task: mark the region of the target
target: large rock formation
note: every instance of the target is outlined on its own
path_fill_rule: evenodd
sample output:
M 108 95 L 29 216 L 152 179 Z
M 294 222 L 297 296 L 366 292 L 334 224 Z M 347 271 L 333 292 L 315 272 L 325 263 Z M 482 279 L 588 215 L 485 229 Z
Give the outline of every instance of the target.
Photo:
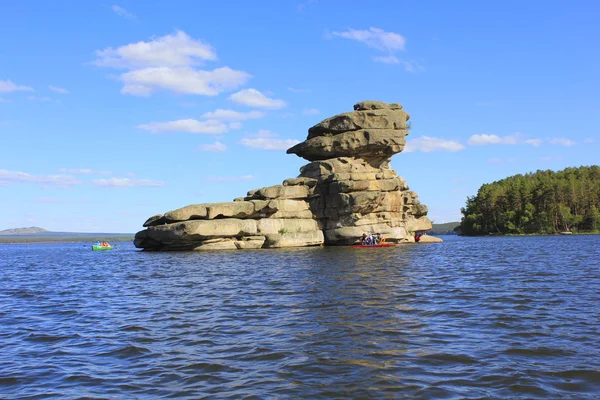
M 380 233 L 390 242 L 414 242 L 414 231 L 425 231 L 431 229 L 431 223 L 426 217 L 427 207 L 420 203 L 415 192 L 410 191 L 405 180 L 389 167 L 391 156 L 402 151 L 405 145 L 406 123 L 409 117 L 400 104 L 366 101 L 355 104 L 353 112 L 336 115 L 310 128 L 307 140 L 289 149 L 287 153 L 297 155 L 311 162 L 300 169 L 300 175 L 296 178 L 286 179 L 282 184 L 253 190 L 231 202 L 192 205 L 151 217 L 143 224 L 146 229 L 136 234 L 134 246 L 148 250 L 194 250 L 271 248 L 309 246 L 326 244 L 340 245 L 357 243 L 363 233 Z

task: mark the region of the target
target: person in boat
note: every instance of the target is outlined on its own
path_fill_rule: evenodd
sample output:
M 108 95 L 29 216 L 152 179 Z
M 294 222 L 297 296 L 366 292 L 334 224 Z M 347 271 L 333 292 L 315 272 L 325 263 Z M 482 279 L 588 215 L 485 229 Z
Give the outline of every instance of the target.
M 374 237 L 372 233 L 369 233 L 368 237 L 367 238 L 367 245 L 371 246 L 375 244 L 374 239 Z
M 363 233 L 361 239 L 361 243 L 362 245 L 366 245 L 367 236 L 366 233 Z
M 414 235 L 415 242 L 419 242 L 421 238 L 422 234 L 422 232 L 417 232 L 419 231 L 415 232 L 415 237 Z
M 380 233 L 376 233 L 374 239 L 374 244 L 379 245 L 381 242 L 381 235 Z

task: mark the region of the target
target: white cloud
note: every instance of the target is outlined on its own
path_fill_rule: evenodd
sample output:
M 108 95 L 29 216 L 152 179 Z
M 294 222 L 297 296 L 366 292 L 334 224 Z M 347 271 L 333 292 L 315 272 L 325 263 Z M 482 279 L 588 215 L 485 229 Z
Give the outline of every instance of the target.
M 93 180 L 92 183 L 101 187 L 114 188 L 137 187 L 156 187 L 165 186 L 165 183 L 161 181 L 157 181 L 146 179 L 115 178 L 101 179 Z
M 541 145 L 542 141 L 542 139 L 528 139 L 524 140 L 525 145 L 526 144 L 529 144 L 535 147 L 539 147 Z
M 241 122 L 230 122 L 228 125 L 229 129 L 234 130 L 238 130 L 242 128 L 242 126 Z
M 256 89 L 251 88 L 249 89 L 244 89 L 232 95 L 228 98 L 236 103 L 257 108 L 276 109 L 280 109 L 286 107 L 286 102 L 282 100 L 278 99 L 273 99 L 269 98 Z
M 206 182 L 223 182 L 242 181 L 246 181 L 253 180 L 256 178 L 252 175 L 246 175 L 242 176 L 229 176 L 213 177 L 209 177 L 202 179 Z
M 5 92 L 26 91 L 34 91 L 34 89 L 30 87 L 21 85 L 18 85 L 14 83 L 10 80 L 6 80 L 4 81 L 0 80 L 0 92 Z
M 68 94 L 69 92 L 68 90 L 60 87 L 52 86 L 54 85 L 49 85 L 48 88 L 52 91 L 63 94 Z
M 301 142 L 294 139 L 276 139 L 277 135 L 269 131 L 265 130 L 260 130 L 258 133 L 249 137 L 241 139 L 239 143 L 246 147 L 265 150 L 286 150 L 291 147 Z
M 217 141 L 213 144 L 206 144 L 200 145 L 198 146 L 198 150 L 202 151 L 211 152 L 223 152 L 227 150 L 227 146 Z
M 39 184 L 43 186 L 51 186 L 64 187 L 78 185 L 82 183 L 81 181 L 70 175 L 33 175 L 25 172 L 5 170 L 0 170 L 0 185 L 18 184 L 27 183 Z
M 370 27 L 368 30 L 360 30 L 350 29 L 344 32 L 332 32 L 331 35 L 361 42 L 369 47 L 385 53 L 385 55 L 372 57 L 374 62 L 395 65 L 402 65 L 407 72 L 418 72 L 425 69 L 415 61 L 408 61 L 400 59 L 396 54 L 405 50 L 406 39 L 401 35 L 393 32 L 387 32 L 379 28 Z
M 194 67 L 202 64 L 206 61 L 216 61 L 217 57 L 213 48 L 208 44 L 192 38 L 182 31 L 177 31 L 173 34 L 153 38 L 151 41 L 142 41 L 125 45 L 117 48 L 110 48 L 96 51 L 96 60 L 92 63 L 101 67 L 120 68 L 130 70 L 117 77 L 124 85 L 120 93 L 141 96 L 149 96 L 154 90 L 165 89 L 178 93 L 215 96 L 225 91 L 234 90 L 246 83 L 251 76 L 245 72 L 235 70 L 226 66 L 210 70 L 201 70 Z
M 109 171 L 101 171 L 84 168 L 74 169 L 65 168 L 61 168 L 59 171 L 62 173 L 80 175 L 90 175 L 94 174 L 99 175 L 109 175 L 112 173 Z
M 369 47 L 384 51 L 390 52 L 401 51 L 405 49 L 405 39 L 402 35 L 392 32 L 387 32 L 379 28 L 370 27 L 368 30 L 358 30 L 350 29 L 345 32 L 332 32 L 332 35 L 344 38 L 358 41 L 365 44 Z
M 593 143 L 594 140 L 591 138 L 587 138 L 582 142 L 588 144 L 590 143 Z
M 387 64 L 400 64 L 400 60 L 395 56 L 391 55 L 387 56 L 381 56 L 375 57 L 374 56 L 373 61 Z
M 517 162 L 517 159 L 515 158 L 491 158 L 487 160 L 489 164 L 490 163 L 510 163 Z
M 537 138 L 529 139 L 523 139 L 523 135 L 517 131 L 514 135 L 501 136 L 503 137 L 493 134 L 477 134 L 470 136 L 467 142 L 469 145 L 478 146 L 484 145 L 503 144 L 513 145 L 514 144 L 527 144 L 531 145 L 535 147 L 539 147 L 542 143 L 542 139 Z
M 412 152 L 419 151 L 423 152 L 444 151 L 456 152 L 462 150 L 466 147 L 458 142 L 432 137 L 424 136 L 413 140 L 408 140 L 404 150 L 406 152 Z
M 175 34 L 167 35 L 155 38 L 151 41 L 147 42 L 142 41 L 125 45 L 115 49 L 111 48 L 96 51 L 97 58 L 94 64 L 103 67 L 123 68 L 158 67 L 179 67 L 197 65 L 206 60 L 213 61 L 217 59 L 216 53 L 210 45 L 191 38 L 184 31 L 176 31 Z
M 172 68 L 168 67 L 149 67 L 151 68 L 138 69 L 122 74 L 119 79 L 125 84 L 120 93 L 138 96 L 149 96 L 155 89 L 165 89 L 179 93 L 212 96 L 217 95 L 225 91 L 233 90 L 246 83 L 251 76 L 245 72 L 234 70 L 228 67 L 217 68 L 211 71 L 198 70 L 187 67 Z
M 517 144 L 517 136 L 515 135 L 500 137 L 496 135 L 492 134 L 475 134 L 470 137 L 467 141 L 468 145 L 479 145 L 502 144 Z
M 118 15 L 127 19 L 135 19 L 137 18 L 136 15 L 121 7 L 117 5 L 113 5 L 112 8 L 113 11 Z
M 306 116 L 318 115 L 320 112 L 320 111 L 314 108 L 310 108 L 312 109 L 306 109 L 302 111 L 302 114 Z
M 240 112 L 228 109 L 217 109 L 217 110 L 203 114 L 202 117 L 207 119 L 224 120 L 240 120 L 259 119 L 265 116 L 264 112 L 258 111 Z
M 288 90 L 293 92 L 296 93 L 309 93 L 312 92 L 308 89 L 298 89 L 290 87 L 288 87 Z
M 181 119 L 183 120 L 178 120 L 166 122 L 153 122 L 146 124 L 139 125 L 138 128 L 149 131 L 153 133 L 172 132 L 185 132 L 201 134 L 218 134 L 226 132 L 228 129 L 226 125 L 219 121 L 213 120 L 200 121 L 192 119 Z
M 572 146 L 576 144 L 575 142 L 565 138 L 553 138 L 555 139 L 551 139 L 550 142 L 552 144 L 564 146 L 568 147 Z

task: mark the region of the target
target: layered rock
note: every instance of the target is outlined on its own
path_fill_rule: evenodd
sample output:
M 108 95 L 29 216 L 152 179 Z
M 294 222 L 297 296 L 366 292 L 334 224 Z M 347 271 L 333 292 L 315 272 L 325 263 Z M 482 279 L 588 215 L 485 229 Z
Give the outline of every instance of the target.
M 340 114 L 325 120 L 310 128 L 307 140 L 286 151 L 312 161 L 300 169 L 300 175 L 296 178 L 286 179 L 282 184 L 249 191 L 245 197 L 236 198 L 233 202 L 192 205 L 151 217 L 143 224 L 147 229 L 136 233 L 135 246 L 149 250 L 201 250 L 270 248 L 308 246 L 327 244 L 352 244 L 358 242 L 363 233 L 380 233 L 390 242 L 414 242 L 414 231 L 425 231 L 431 229 L 431 223 L 426 217 L 427 207 L 420 203 L 415 192 L 410 191 L 405 180 L 389 167 L 391 156 L 402 151 L 405 145 L 406 125 L 409 116 L 397 102 L 391 104 L 374 101 L 366 101 L 355 104 L 353 112 Z

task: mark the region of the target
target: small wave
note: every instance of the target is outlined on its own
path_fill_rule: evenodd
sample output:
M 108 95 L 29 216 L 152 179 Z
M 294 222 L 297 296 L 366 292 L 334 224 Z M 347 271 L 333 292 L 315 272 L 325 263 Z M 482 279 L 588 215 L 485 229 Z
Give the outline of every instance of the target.
M 121 348 L 107 352 L 101 353 L 100 352 L 99 356 L 105 356 L 121 358 L 129 358 L 147 354 L 152 353 L 149 349 L 143 347 L 132 345 L 128 345 Z
M 133 325 L 122 325 L 124 326 L 120 326 L 119 329 L 120 330 L 128 332 L 147 331 L 149 331 L 149 329 L 145 327 L 141 326 Z
M 517 347 L 515 348 L 510 348 L 502 351 L 503 354 L 517 356 L 538 356 L 542 357 L 565 356 L 570 356 L 576 354 L 576 352 L 568 350 L 553 348 L 546 347 L 526 348 Z
M 548 395 L 548 392 L 542 388 L 538 386 L 533 385 L 515 384 L 508 387 L 511 391 L 524 394 L 533 394 L 543 396 Z
M 567 370 L 556 372 L 551 373 L 550 375 L 566 379 L 581 380 L 600 385 L 600 371 L 596 370 L 586 369 L 575 369 L 573 370 Z
M 177 368 L 178 371 L 184 371 L 190 373 L 202 373 L 225 372 L 223 371 L 230 372 L 234 372 L 239 371 L 239 369 L 231 367 L 221 364 L 206 362 L 200 362 L 186 365 Z
M 79 335 L 75 336 L 74 335 L 70 336 L 65 336 L 44 334 L 32 333 L 25 337 L 25 340 L 33 342 L 56 342 L 60 341 L 74 338 L 79 337 Z
M 473 364 L 478 362 L 478 360 L 468 355 L 464 354 L 436 353 L 438 354 L 431 354 L 420 357 L 419 358 L 420 361 L 425 361 L 425 362 L 437 365 L 454 364 Z

